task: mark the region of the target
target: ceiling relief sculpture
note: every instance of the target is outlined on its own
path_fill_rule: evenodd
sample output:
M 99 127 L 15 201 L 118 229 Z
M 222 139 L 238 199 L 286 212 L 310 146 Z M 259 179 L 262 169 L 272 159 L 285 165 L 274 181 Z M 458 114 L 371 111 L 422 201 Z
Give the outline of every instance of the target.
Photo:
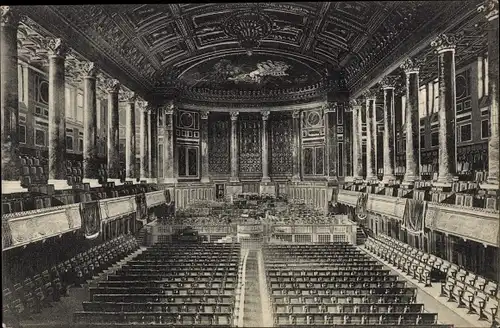
M 343 83 L 353 94 L 369 86 L 394 63 L 418 52 L 420 44 L 458 24 L 462 18 L 475 12 L 480 0 L 468 1 L 431 1 L 337 2 L 257 3 L 136 4 L 116 5 L 58 5 L 26 7 L 24 14 L 55 36 L 63 39 L 82 56 L 98 64 L 130 88 L 144 95 L 165 92 L 165 87 L 175 85 L 179 75 L 189 67 L 200 67 L 201 63 L 211 62 L 214 66 L 222 57 L 233 56 L 229 71 L 237 71 L 234 55 L 244 58 L 259 58 L 239 73 L 229 73 L 228 85 L 264 86 L 287 85 L 286 79 L 300 79 L 295 74 L 295 62 L 299 61 L 311 67 L 330 65 L 337 71 L 343 71 Z M 257 63 L 268 63 L 270 60 L 282 76 L 278 78 L 257 67 Z M 276 60 L 275 55 L 280 55 L 282 59 Z
M 258 55 L 247 56 L 243 55 L 236 55 L 226 57 L 213 59 L 191 68 L 182 74 L 179 78 L 181 82 L 190 87 L 195 87 L 221 89 L 279 89 L 312 85 L 319 82 L 322 78 L 320 74 L 311 68 L 298 62 L 278 57 Z

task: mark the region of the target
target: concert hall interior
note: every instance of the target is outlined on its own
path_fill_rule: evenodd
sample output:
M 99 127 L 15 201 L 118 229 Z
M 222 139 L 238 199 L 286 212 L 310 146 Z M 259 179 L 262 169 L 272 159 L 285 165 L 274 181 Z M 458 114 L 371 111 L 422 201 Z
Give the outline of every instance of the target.
M 387 328 L 432 328 L 499 327 L 500 236 L 499 133 L 499 45 L 498 0 L 460 1 L 372 1 L 49 5 L 2 5 L 0 39 L 1 84 L 2 326 L 11 328 L 164 327 L 290 327 L 295 326 Z

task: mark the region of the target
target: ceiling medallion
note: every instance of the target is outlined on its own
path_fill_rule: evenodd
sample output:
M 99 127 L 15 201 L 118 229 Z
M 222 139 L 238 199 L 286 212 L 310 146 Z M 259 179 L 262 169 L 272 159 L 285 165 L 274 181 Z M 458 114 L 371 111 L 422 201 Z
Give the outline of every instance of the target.
M 248 56 L 252 55 L 254 49 L 259 47 L 261 40 L 271 34 L 273 28 L 273 24 L 270 17 L 259 10 L 255 11 L 243 11 L 237 12 L 230 16 L 228 20 L 224 22 L 223 29 L 226 34 L 237 39 L 241 47 L 245 49 Z

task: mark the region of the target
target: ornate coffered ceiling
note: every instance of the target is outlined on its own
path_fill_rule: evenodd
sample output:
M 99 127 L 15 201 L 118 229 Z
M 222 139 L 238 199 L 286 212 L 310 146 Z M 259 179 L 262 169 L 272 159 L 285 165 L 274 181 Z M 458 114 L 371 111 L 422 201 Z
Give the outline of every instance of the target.
M 144 96 L 169 92 L 174 87 L 178 90 L 183 88 L 182 80 L 178 78 L 188 69 L 217 57 L 245 57 L 250 52 L 254 56 L 280 57 L 301 63 L 324 75 L 327 66 L 346 80 L 333 85 L 345 84 L 352 92 L 360 90 L 373 80 L 378 79 L 383 71 L 410 52 L 414 51 L 419 43 L 448 28 L 454 18 L 460 13 L 474 11 L 479 1 L 404 1 L 372 2 L 350 1 L 346 2 L 246 3 L 204 3 L 186 4 L 31 6 L 25 8 L 25 14 L 52 34 L 67 41 L 70 46 L 133 90 Z

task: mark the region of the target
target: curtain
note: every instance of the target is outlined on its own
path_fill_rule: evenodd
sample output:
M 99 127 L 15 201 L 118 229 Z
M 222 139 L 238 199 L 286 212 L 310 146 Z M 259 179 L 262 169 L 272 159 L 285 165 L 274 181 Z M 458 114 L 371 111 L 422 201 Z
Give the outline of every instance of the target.
M 355 213 L 358 218 L 359 219 L 363 220 L 366 219 L 367 215 L 367 210 L 366 210 L 368 195 L 368 193 L 360 193 L 357 200 L 356 208 Z
M 406 230 L 410 234 L 424 234 L 425 215 L 427 204 L 425 201 L 412 199 L 407 199 L 407 200 L 403 217 L 403 224 L 402 228 Z
M 10 226 L 7 219 L 2 219 L 2 248 L 6 248 L 11 246 L 12 244 L 12 237 L 11 233 Z
M 85 202 L 80 204 L 80 211 L 82 219 L 82 226 L 84 230 L 85 236 L 88 239 L 94 239 L 98 237 L 101 230 L 101 221 L 99 203 L 98 201 L 92 201 L 90 202 Z
M 137 207 L 136 216 L 136 220 L 141 221 L 145 224 L 147 220 L 148 214 L 148 209 L 147 207 L 145 193 L 142 192 L 135 195 L 135 199 Z

